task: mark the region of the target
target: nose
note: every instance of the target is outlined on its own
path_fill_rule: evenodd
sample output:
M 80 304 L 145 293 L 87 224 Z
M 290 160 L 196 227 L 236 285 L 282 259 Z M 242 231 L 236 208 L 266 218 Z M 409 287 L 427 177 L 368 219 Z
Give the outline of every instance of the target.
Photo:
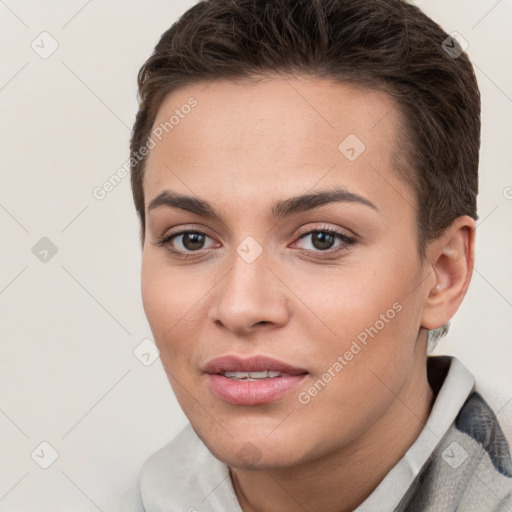
M 239 336 L 247 335 L 263 327 L 270 328 L 284 325 L 289 319 L 289 297 L 286 292 L 287 288 L 275 270 L 271 270 L 268 265 L 269 261 L 264 251 L 257 259 L 249 263 L 236 253 L 234 254 L 232 267 L 215 288 L 216 292 L 209 314 L 211 321 L 228 329 Z

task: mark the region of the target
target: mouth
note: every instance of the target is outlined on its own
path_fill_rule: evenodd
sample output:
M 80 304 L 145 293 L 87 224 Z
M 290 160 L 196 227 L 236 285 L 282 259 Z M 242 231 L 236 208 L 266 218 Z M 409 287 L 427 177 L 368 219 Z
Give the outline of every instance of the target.
M 277 371 L 267 370 L 262 371 L 249 372 L 233 371 L 223 371 L 218 374 L 222 375 L 227 378 L 232 379 L 243 381 L 257 381 L 263 379 L 269 378 L 288 377 L 293 374 L 284 373 Z
M 202 368 L 206 375 L 206 382 L 212 393 L 218 398 L 232 405 L 257 405 L 272 402 L 282 398 L 289 393 L 305 379 L 308 373 L 305 369 L 293 366 L 273 358 L 262 356 L 254 356 L 247 359 L 234 355 L 232 356 L 225 356 L 211 360 Z

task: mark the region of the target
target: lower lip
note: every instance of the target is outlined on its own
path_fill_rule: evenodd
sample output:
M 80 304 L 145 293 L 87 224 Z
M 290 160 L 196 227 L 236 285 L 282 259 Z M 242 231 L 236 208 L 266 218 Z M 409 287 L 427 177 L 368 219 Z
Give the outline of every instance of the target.
M 212 392 L 219 398 L 233 405 L 254 405 L 268 403 L 276 400 L 284 396 L 299 385 L 308 374 L 295 375 L 282 377 L 267 378 L 253 381 L 246 381 L 227 378 L 219 374 L 207 374 L 207 382 Z

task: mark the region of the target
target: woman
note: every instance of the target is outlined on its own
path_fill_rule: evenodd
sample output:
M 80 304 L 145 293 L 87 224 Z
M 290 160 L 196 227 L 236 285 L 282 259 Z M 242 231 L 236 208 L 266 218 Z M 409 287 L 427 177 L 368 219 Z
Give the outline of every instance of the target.
M 169 381 L 190 423 L 175 440 L 152 456 L 143 466 L 140 482 L 145 511 L 391 511 L 492 511 L 512 509 L 512 464 L 507 438 L 490 402 L 467 369 L 456 358 L 427 356 L 463 300 L 473 271 L 481 100 L 473 71 L 459 38 L 450 36 L 414 6 L 398 0 L 208 0 L 193 7 L 165 33 L 139 74 L 140 106 L 131 141 L 132 189 L 141 224 L 143 304 Z

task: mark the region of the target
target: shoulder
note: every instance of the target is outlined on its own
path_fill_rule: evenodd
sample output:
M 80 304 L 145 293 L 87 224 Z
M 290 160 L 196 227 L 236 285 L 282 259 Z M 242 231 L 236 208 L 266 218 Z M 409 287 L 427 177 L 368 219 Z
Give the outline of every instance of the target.
M 479 394 L 496 416 L 496 420 L 498 421 L 509 440 L 512 435 L 512 393 L 506 393 L 499 389 L 481 382 L 477 381 L 475 385 L 475 392 Z
M 512 400 L 495 389 L 477 382 L 473 393 L 469 396 L 456 419 L 455 424 L 456 430 L 465 436 L 460 439 L 460 445 L 465 452 L 463 456 L 468 458 L 469 467 L 474 460 L 473 469 L 467 481 L 467 487 L 461 500 L 462 504 L 469 510 L 473 510 L 474 504 L 478 503 L 481 510 L 497 511 L 508 510 L 512 505 L 512 458 L 510 450 L 512 439 L 510 408 L 512 404 Z
M 510 451 L 512 440 L 512 397 L 508 397 L 496 389 L 477 382 L 473 393 L 469 396 L 456 419 L 456 427 L 476 441 L 486 452 L 490 461 L 496 470 L 510 479 L 512 491 L 512 459 Z
M 454 358 L 441 358 L 432 364 L 451 362 L 445 375 L 437 401 L 437 418 L 448 415 L 454 419 L 447 431 L 437 442 L 436 447 L 399 505 L 396 511 L 414 510 L 424 512 L 432 510 L 447 512 L 457 510 L 468 512 L 500 512 L 512 509 L 512 459 L 510 449 L 512 440 L 511 419 L 512 399 L 488 385 L 469 379 L 470 374 L 461 363 Z M 467 392 L 461 394 L 464 382 L 471 385 Z

